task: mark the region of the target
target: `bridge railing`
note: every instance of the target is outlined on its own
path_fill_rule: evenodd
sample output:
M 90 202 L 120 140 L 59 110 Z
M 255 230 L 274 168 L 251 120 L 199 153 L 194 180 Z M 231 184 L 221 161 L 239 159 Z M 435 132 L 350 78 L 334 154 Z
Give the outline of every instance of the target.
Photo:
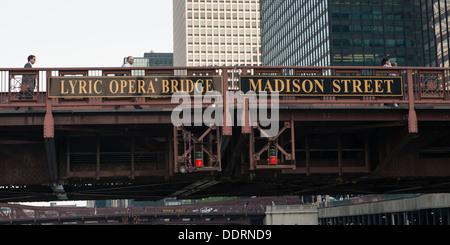
M 244 75 L 310 76 L 401 76 L 403 80 L 403 97 L 376 97 L 372 96 L 344 97 L 327 96 L 305 97 L 282 96 L 280 104 L 291 104 L 315 106 L 346 106 L 350 105 L 363 106 L 377 106 L 388 103 L 396 103 L 400 105 L 406 105 L 410 102 L 409 97 L 413 95 L 415 104 L 433 104 L 437 106 L 448 104 L 450 97 L 450 68 L 410 67 L 387 68 L 383 67 L 244 67 L 237 66 L 233 67 L 200 67 L 128 68 L 40 68 L 24 69 L 20 68 L 8 69 L 0 68 L 0 110 L 16 110 L 21 107 L 33 107 L 38 110 L 50 103 L 53 108 L 78 109 L 113 109 L 123 105 L 122 109 L 136 109 L 131 105 L 139 105 L 145 108 L 166 107 L 172 104 L 168 98 L 77 98 L 69 98 L 47 99 L 48 78 L 58 76 L 74 77 L 79 76 L 155 76 L 218 75 L 223 77 L 223 91 L 239 91 L 239 76 Z M 408 93 L 412 86 L 412 94 Z
M 189 204 L 173 206 L 156 206 L 138 207 L 116 208 L 89 208 L 67 207 L 43 207 L 12 204 L 0 203 L 0 223 L 19 221 L 24 220 L 28 221 L 39 220 L 78 219 L 98 217 L 140 217 L 145 216 L 149 217 L 194 216 L 200 216 L 217 215 L 222 216 L 245 215 L 264 215 L 267 206 L 284 205 L 301 205 L 302 203 L 298 196 L 287 196 L 285 197 L 263 197 L 247 199 L 241 199 L 207 203 Z

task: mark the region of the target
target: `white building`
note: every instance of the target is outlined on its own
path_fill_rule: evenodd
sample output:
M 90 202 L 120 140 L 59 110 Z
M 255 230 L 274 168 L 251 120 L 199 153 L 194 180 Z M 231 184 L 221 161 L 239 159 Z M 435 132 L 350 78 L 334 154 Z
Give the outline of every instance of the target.
M 259 0 L 173 0 L 174 16 L 174 66 L 229 66 L 242 65 L 251 66 L 261 65 L 261 38 L 260 9 Z

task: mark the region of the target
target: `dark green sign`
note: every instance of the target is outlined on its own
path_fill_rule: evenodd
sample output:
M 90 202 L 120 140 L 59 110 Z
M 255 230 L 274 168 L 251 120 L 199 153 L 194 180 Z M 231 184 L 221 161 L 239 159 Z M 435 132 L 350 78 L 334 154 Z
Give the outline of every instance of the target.
M 146 76 L 142 77 L 138 76 L 129 76 L 117 77 L 110 76 L 108 77 L 50 77 L 48 81 L 48 94 L 49 98 L 91 97 L 169 97 L 178 92 L 186 92 L 193 96 L 203 96 L 210 92 L 218 92 L 222 95 L 223 89 L 222 76 L 158 76 Z
M 377 77 L 362 76 L 358 77 L 326 76 L 240 76 L 240 90 L 245 93 L 252 91 L 258 94 L 263 92 L 272 93 L 277 93 L 284 96 L 403 96 L 403 82 L 402 77 L 393 76 Z

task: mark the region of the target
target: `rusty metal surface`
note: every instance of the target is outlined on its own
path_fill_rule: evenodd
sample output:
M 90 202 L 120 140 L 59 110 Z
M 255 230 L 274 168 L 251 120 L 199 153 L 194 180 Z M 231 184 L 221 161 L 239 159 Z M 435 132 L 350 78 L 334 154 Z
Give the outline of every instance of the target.
M 450 68 L 403 67 L 388 69 L 380 67 L 172 67 L 168 68 L 54 68 L 32 69 L 0 69 L 0 185 L 39 185 L 53 182 L 70 183 L 79 182 L 86 183 L 113 180 L 122 181 L 150 181 L 156 178 L 166 181 L 187 180 L 191 181 L 211 177 L 218 179 L 272 181 L 276 184 L 304 181 L 310 177 L 317 177 L 319 183 L 324 185 L 337 178 L 348 178 L 354 181 L 364 178 L 433 178 L 450 177 L 450 169 L 447 164 L 450 154 L 450 142 L 444 139 L 450 136 Z M 404 82 L 403 97 L 381 97 L 367 96 L 345 97 L 331 96 L 309 97 L 280 96 L 280 135 L 267 139 L 254 136 L 261 131 L 259 126 L 250 125 L 249 107 L 256 106 L 250 101 L 228 103 L 224 105 L 224 125 L 218 126 L 183 129 L 172 126 L 171 111 L 179 105 L 166 98 L 68 98 L 48 99 L 46 93 L 47 83 L 49 76 L 115 76 L 125 74 L 136 76 L 169 74 L 174 75 L 217 75 L 223 78 L 223 91 L 239 92 L 239 76 L 244 75 L 388 76 L 393 75 L 401 76 Z M 185 142 L 201 144 L 210 163 L 201 171 L 194 169 L 190 175 L 180 173 L 180 166 L 189 167 L 188 156 L 192 156 L 192 147 L 185 148 Z M 281 164 L 274 166 L 267 164 L 267 146 L 275 146 L 279 152 Z M 32 76 L 36 83 L 32 95 L 24 93 L 29 89 L 22 86 L 23 76 Z M 229 111 L 240 107 L 246 112 L 241 119 Z M 242 127 L 226 124 L 228 118 L 242 121 Z M 198 134 L 186 141 L 185 136 L 193 132 Z M 116 153 L 122 160 L 112 160 Z M 224 100 L 233 95 L 224 93 Z M 320 181 L 322 174 L 326 180 Z M 353 140 L 358 143 L 347 143 Z
M 262 198 L 241 199 L 211 203 L 170 206 L 133 207 L 121 208 L 87 208 L 65 207 L 40 207 L 12 204 L 0 204 L 0 224 L 86 224 L 116 222 L 122 224 L 196 224 L 202 223 L 207 224 L 251 224 L 249 220 L 259 217 L 261 219 L 265 217 L 266 206 L 275 205 L 301 205 L 302 203 L 298 197 L 266 197 Z M 231 217 L 234 221 L 228 222 Z

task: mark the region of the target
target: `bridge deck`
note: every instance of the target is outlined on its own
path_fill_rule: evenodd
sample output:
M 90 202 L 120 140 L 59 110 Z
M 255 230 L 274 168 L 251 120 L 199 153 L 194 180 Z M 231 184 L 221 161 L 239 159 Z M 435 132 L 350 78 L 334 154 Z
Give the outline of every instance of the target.
M 68 199 L 86 198 L 89 194 L 83 190 L 88 185 L 98 185 L 101 190 L 106 183 L 131 183 L 138 186 L 165 184 L 163 190 L 152 189 L 146 196 L 133 193 L 119 195 L 153 199 L 176 193 L 185 197 L 220 194 L 225 195 L 303 193 L 322 189 L 341 192 L 340 188 L 366 192 L 395 192 L 413 188 L 417 191 L 439 183 L 446 191 L 446 178 L 450 176 L 450 169 L 447 164 L 450 153 L 450 103 L 449 68 L 402 67 L 396 68 L 372 67 L 171 67 L 167 68 L 66 68 L 0 69 L 0 186 L 5 188 L 13 186 L 40 186 L 63 185 Z M 173 124 L 173 112 L 179 110 L 183 100 L 174 100 L 166 94 L 144 95 L 144 83 L 148 92 L 163 86 L 162 90 L 177 90 L 182 86 L 189 88 L 186 78 L 204 79 L 203 90 L 213 88 L 221 93 L 220 97 L 191 96 L 189 102 L 194 111 L 189 121 L 194 126 Z M 91 96 L 101 88 L 94 78 L 112 81 L 110 89 L 118 93 L 123 92 L 128 96 Z M 247 89 L 281 92 L 278 102 L 274 97 L 239 97 Z M 199 110 L 203 120 L 208 112 L 214 111 L 216 122 L 207 125 L 201 122 L 194 110 Z M 324 88 L 322 81 L 333 77 L 330 90 L 336 94 L 310 94 Z M 202 153 L 203 167 L 195 167 L 195 153 Z M 394 88 L 394 79 L 402 82 L 396 95 L 387 92 Z M 56 80 L 65 86 L 58 88 L 59 96 L 50 91 Z M 268 153 L 271 148 L 276 154 L 276 164 L 270 164 Z M 277 125 L 277 134 L 265 137 L 268 128 Z M 168 77 L 174 80 L 170 86 L 161 80 Z M 77 85 L 66 80 L 86 80 Z M 30 79 L 36 83 L 31 89 L 27 83 Z M 254 79 L 245 85 L 243 77 Z M 221 86 L 217 87 L 216 78 L 222 79 Z M 6 192 L 4 199 L 11 198 L 11 192 Z M 267 110 L 266 118 L 262 117 L 261 110 Z M 96 197 L 108 195 L 97 191 Z M 150 86 L 147 82 L 161 79 Z M 269 117 L 278 114 L 278 120 Z

